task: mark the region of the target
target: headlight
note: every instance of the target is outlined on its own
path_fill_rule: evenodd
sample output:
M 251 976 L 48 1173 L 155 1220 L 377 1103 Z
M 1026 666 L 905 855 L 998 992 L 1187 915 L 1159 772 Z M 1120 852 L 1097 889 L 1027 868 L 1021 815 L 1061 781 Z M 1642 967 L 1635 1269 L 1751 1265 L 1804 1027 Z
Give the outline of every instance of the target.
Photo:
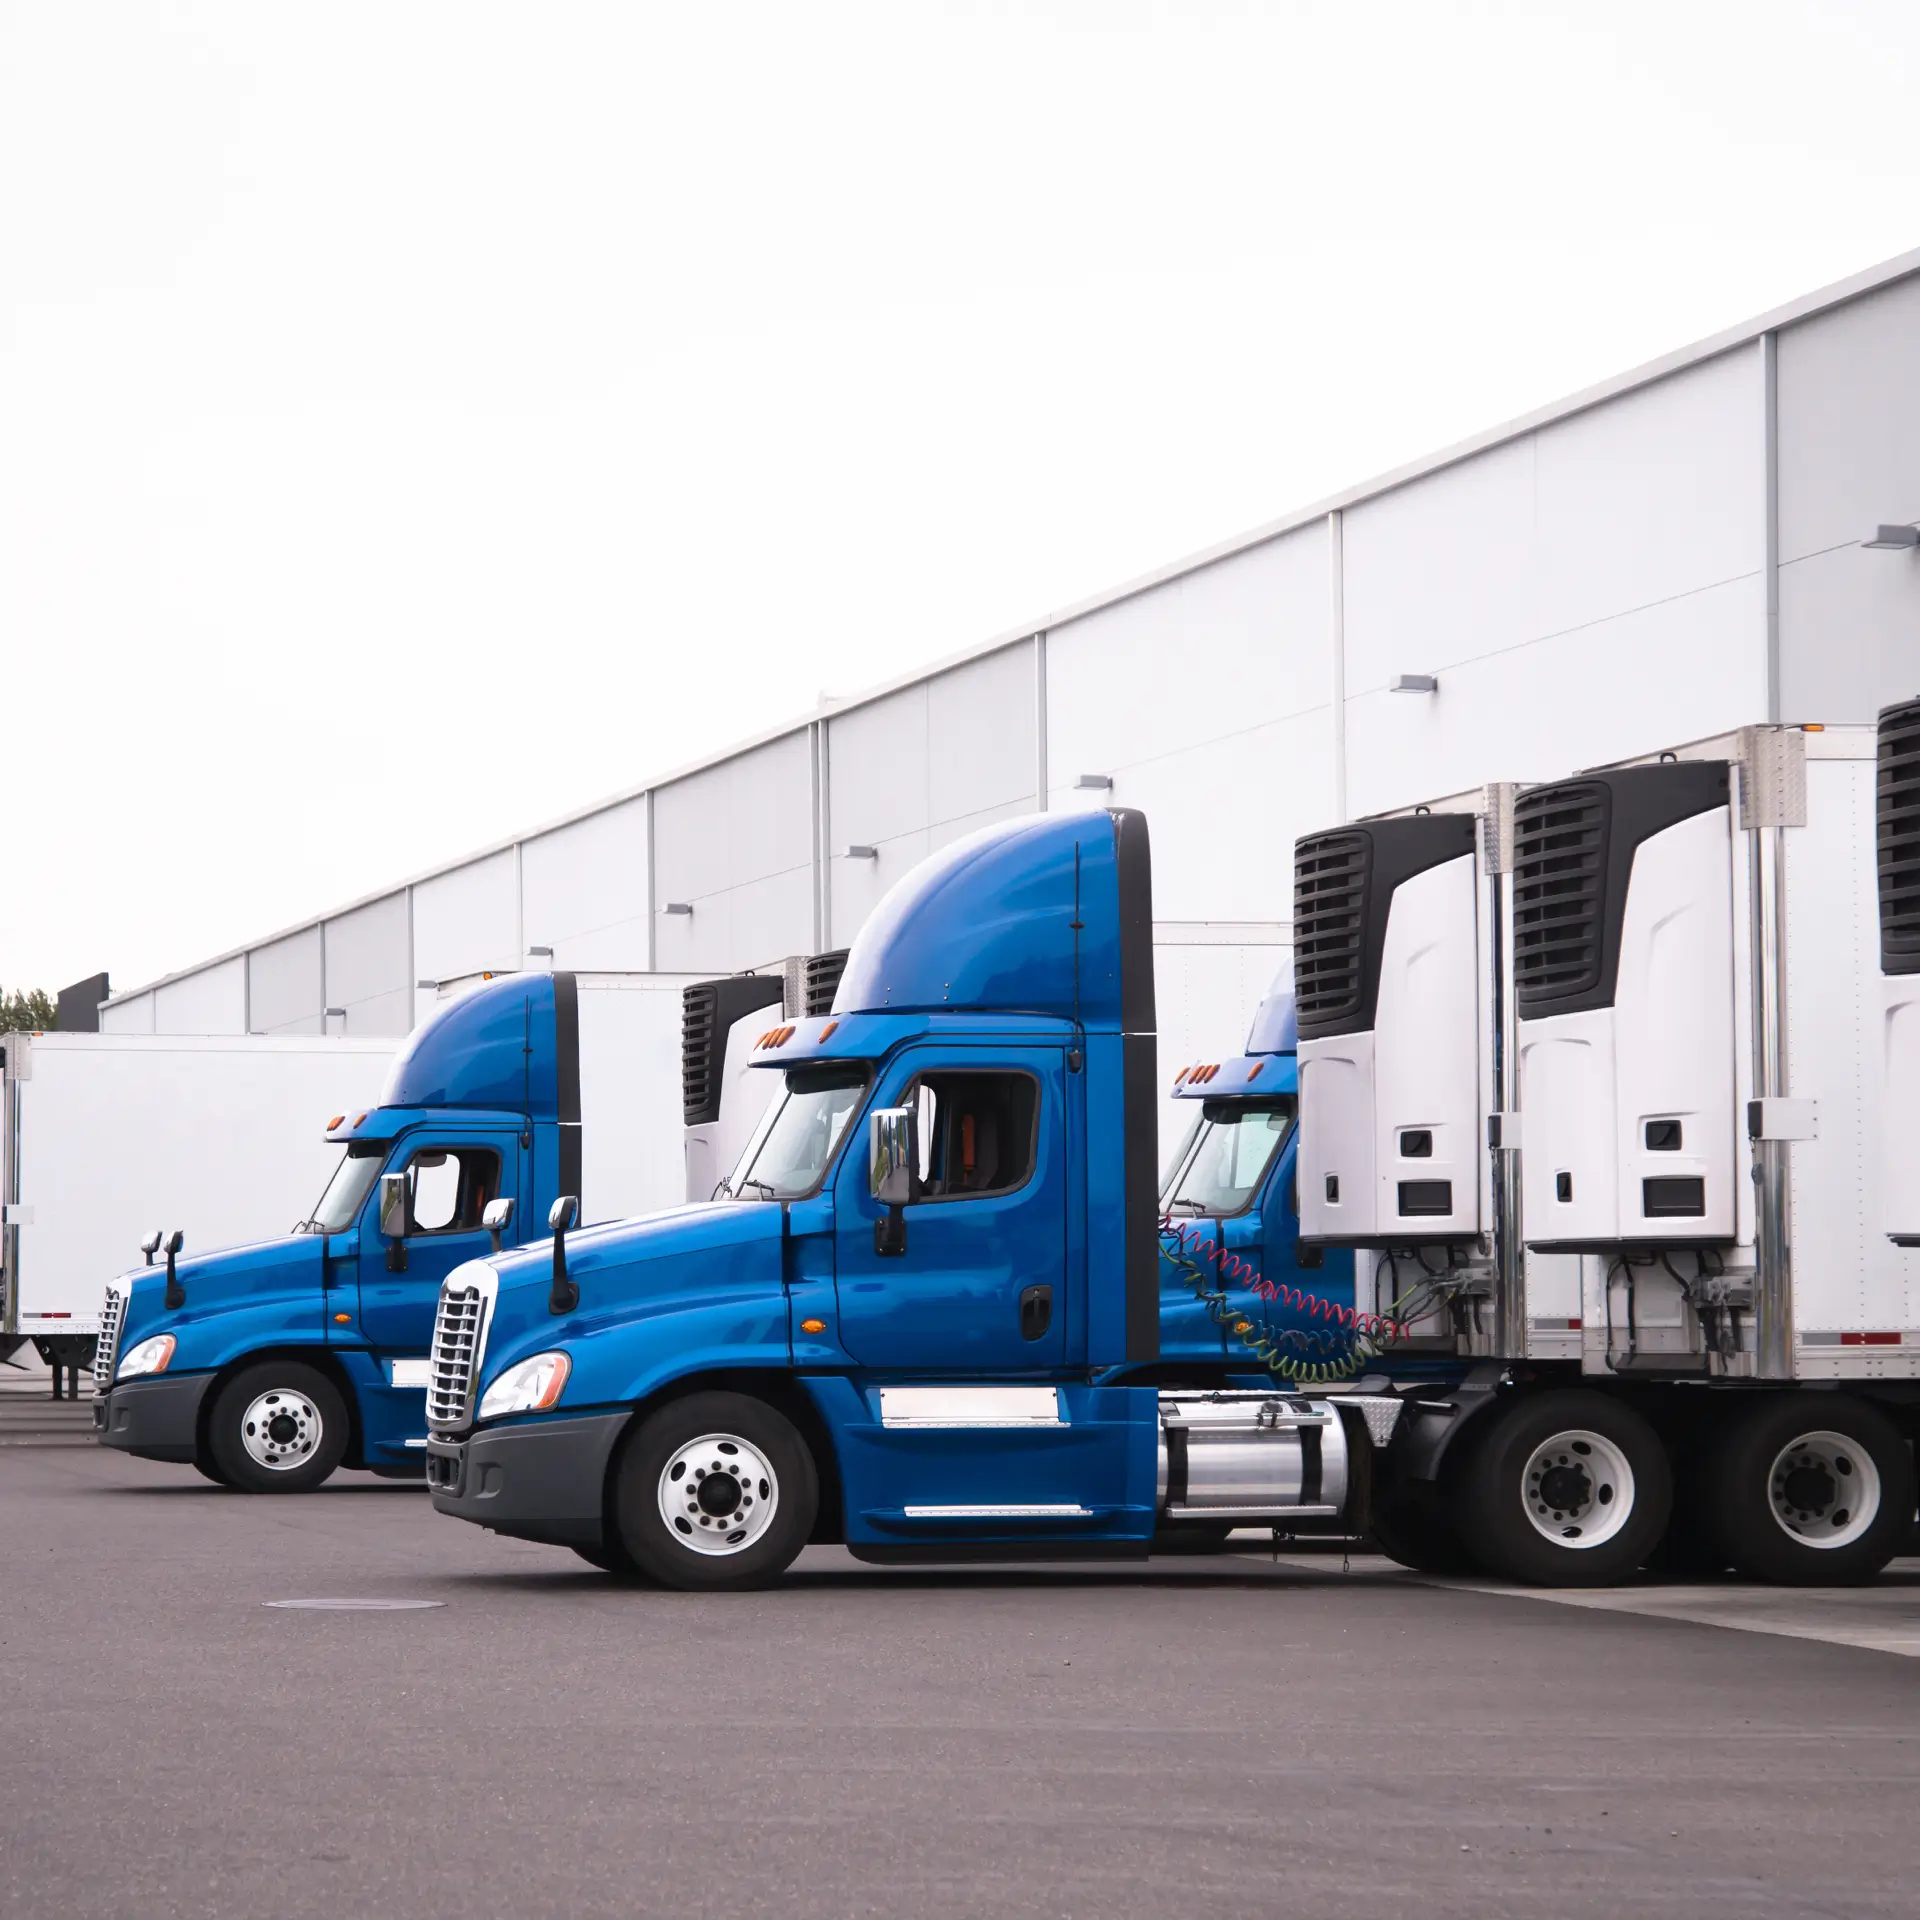
M 556 1351 L 534 1356 L 507 1369 L 486 1389 L 476 1417 L 483 1420 L 519 1412 L 548 1410 L 558 1401 L 572 1367 L 567 1353 Z
M 176 1348 L 176 1341 L 173 1335 L 161 1335 L 146 1339 L 129 1350 L 120 1362 L 116 1378 L 123 1379 L 166 1371 Z

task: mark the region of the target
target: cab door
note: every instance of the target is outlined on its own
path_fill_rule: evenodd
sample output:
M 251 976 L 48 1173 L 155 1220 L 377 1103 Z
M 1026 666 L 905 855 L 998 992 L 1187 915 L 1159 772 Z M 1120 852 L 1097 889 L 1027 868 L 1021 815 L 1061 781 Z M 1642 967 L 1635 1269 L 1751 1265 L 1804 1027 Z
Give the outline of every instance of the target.
M 867 1142 L 857 1139 L 840 1160 L 835 1187 L 835 1277 L 841 1344 L 863 1368 L 952 1375 L 1013 1374 L 1057 1369 L 1065 1359 L 1068 1201 L 1065 1050 L 1060 1046 L 1012 1045 L 1002 1048 L 950 1046 L 913 1049 L 892 1065 L 872 1106 L 912 1106 L 917 1116 L 920 1197 L 904 1208 L 895 1252 L 875 1232 L 887 1213 L 870 1194 Z
M 378 1184 L 366 1206 L 359 1235 L 359 1333 L 375 1350 L 396 1355 L 428 1353 L 441 1284 L 455 1266 L 489 1252 L 492 1240 L 480 1221 L 486 1205 L 502 1195 L 520 1202 L 518 1137 L 513 1134 L 424 1134 L 404 1140 L 385 1170 L 406 1177 L 408 1204 L 404 1270 L 393 1270 L 389 1241 L 381 1236 Z

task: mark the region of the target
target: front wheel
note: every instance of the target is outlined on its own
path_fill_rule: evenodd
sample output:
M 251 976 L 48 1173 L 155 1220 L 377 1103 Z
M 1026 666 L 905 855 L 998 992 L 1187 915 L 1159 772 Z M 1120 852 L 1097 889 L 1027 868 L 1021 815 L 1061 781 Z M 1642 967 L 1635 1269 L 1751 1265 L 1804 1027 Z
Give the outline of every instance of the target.
M 1511 1402 L 1469 1452 L 1456 1487 L 1460 1534 L 1469 1551 L 1489 1569 L 1524 1584 L 1544 1586 L 1599 1586 L 1619 1583 L 1643 1565 L 1662 1537 L 1672 1505 L 1671 1471 L 1662 1443 L 1647 1421 L 1629 1405 L 1592 1391 L 1569 1389 L 1541 1393 Z
M 1721 1535 L 1738 1569 L 1751 1577 L 1804 1586 L 1856 1584 L 1873 1578 L 1903 1546 L 1915 1505 L 1914 1467 L 1906 1442 L 1895 1424 L 1876 1405 L 1846 1396 L 1798 1393 L 1766 1398 L 1745 1412 L 1716 1448 L 1710 1472 L 1718 1499 Z
M 736 1393 L 705 1391 L 664 1405 L 644 1420 L 620 1459 L 614 1507 L 620 1542 L 642 1574 L 672 1588 L 709 1591 L 750 1589 L 770 1585 L 792 1563 L 810 1536 L 818 1505 L 818 1474 L 809 1449 L 790 1421 L 767 1403 Z
M 292 1361 L 264 1361 L 242 1369 L 218 1393 L 209 1416 L 207 1443 L 215 1476 L 238 1491 L 257 1493 L 294 1493 L 311 1491 L 326 1481 L 345 1456 L 349 1437 L 346 1407 L 333 1381 L 313 1367 Z

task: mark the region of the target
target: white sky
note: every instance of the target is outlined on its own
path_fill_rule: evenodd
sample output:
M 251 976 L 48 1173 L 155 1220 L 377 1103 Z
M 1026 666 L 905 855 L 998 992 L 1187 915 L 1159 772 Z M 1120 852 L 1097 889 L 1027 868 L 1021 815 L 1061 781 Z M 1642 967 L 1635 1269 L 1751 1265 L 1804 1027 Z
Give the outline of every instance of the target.
M 733 4 L 0 0 L 0 982 L 54 987 L 105 965 L 125 988 L 650 776 L 841 692 L 933 659 L 1913 246 L 1920 238 L 1920 36 L 1911 6 L 1875 0 L 1312 4 Z

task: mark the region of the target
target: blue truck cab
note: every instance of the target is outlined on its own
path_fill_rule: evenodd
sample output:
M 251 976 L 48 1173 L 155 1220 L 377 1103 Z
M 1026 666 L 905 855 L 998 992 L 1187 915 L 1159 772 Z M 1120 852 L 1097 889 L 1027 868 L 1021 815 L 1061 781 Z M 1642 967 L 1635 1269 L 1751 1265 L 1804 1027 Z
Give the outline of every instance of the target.
M 580 1193 L 578 1014 L 572 974 L 508 975 L 483 984 L 425 1021 L 396 1058 L 376 1108 L 335 1117 L 326 1133 L 343 1154 L 312 1216 L 284 1238 L 182 1258 L 175 1243 L 164 1266 L 135 1269 L 108 1286 L 96 1359 L 95 1430 L 103 1443 L 145 1458 L 191 1463 L 209 1478 L 252 1493 L 309 1491 L 343 1464 L 394 1477 L 419 1477 L 424 1456 L 427 1360 L 440 1288 L 449 1273 L 492 1247 L 516 1242 L 561 1193 Z
M 1159 1209 L 1150 852 L 1144 816 L 1119 810 L 1004 821 L 941 850 L 885 897 L 850 951 L 830 1015 L 770 1026 L 755 1054 L 783 1084 L 717 1201 L 573 1234 L 462 1265 L 442 1288 L 429 1395 L 428 1483 L 436 1508 L 508 1535 L 568 1545 L 598 1566 L 684 1588 L 747 1587 L 776 1579 L 808 1542 L 839 1542 L 868 1562 L 1141 1555 L 1168 1525 L 1347 1525 L 1401 1412 L 1392 1394 L 1298 1392 L 1200 1301 L 1163 1346 L 1163 1306 L 1190 1293 Z M 1239 1208 L 1183 1213 L 1271 1260 L 1293 1233 L 1284 1136 Z M 1289 1099 L 1283 1050 L 1247 1058 L 1245 1112 L 1269 1117 Z M 1200 1096 L 1207 1138 L 1239 1122 L 1208 1108 Z

